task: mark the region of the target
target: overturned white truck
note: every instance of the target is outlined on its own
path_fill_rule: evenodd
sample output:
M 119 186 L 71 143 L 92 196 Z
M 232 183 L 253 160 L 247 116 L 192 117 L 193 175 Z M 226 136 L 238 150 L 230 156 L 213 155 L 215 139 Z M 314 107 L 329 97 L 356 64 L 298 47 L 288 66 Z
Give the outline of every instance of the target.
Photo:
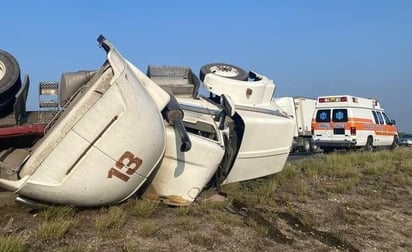
M 272 99 L 276 87 L 272 80 L 253 72 L 248 73 L 239 68 L 226 64 L 210 64 L 202 67 L 199 79 L 189 68 L 181 67 L 150 66 L 145 74 L 124 58 L 108 40 L 99 35 L 98 43 L 107 52 L 107 60 L 99 70 L 91 72 L 63 73 L 60 84 L 60 101 L 61 109 L 45 128 L 44 136 L 31 146 L 23 148 L 6 148 L 0 152 L 0 187 L 18 194 L 15 201 L 34 206 L 38 204 L 66 204 L 83 207 L 115 204 L 125 200 L 139 191 L 143 197 L 173 205 L 190 205 L 207 185 L 218 185 L 257 178 L 281 171 L 287 159 L 293 137 L 294 121 L 286 117 Z M 202 83 L 210 95 L 206 97 L 199 95 L 199 87 Z

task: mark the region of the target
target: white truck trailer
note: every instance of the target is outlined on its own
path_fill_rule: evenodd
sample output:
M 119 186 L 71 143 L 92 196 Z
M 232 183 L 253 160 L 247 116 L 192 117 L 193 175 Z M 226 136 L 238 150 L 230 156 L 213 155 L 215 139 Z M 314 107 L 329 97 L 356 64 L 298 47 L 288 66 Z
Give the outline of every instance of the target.
M 316 99 L 309 98 L 305 97 L 280 97 L 275 99 L 275 101 L 288 116 L 296 121 L 296 127 L 294 130 L 293 141 L 291 151 L 294 152 L 298 151 L 301 152 L 309 152 L 313 151 L 316 147 L 312 144 L 311 123 L 312 119 L 314 111 L 315 111 Z

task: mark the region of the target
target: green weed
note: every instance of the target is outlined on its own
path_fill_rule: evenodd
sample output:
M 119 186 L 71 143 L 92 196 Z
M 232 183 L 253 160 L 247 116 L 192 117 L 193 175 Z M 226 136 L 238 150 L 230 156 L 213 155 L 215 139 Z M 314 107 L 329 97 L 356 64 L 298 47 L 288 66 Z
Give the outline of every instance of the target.
M 204 200 L 195 208 L 202 210 L 222 209 L 229 203 L 225 200 L 226 201 L 218 201 L 208 200 Z
M 355 187 L 359 184 L 360 180 L 360 178 L 358 177 L 348 177 L 350 178 L 339 179 L 339 180 L 335 182 L 334 186 L 332 187 L 332 191 L 336 193 L 342 194 L 347 192 Z
M 190 214 L 193 210 L 192 211 L 192 206 L 178 206 L 176 209 L 176 214 L 179 216 L 186 216 Z
M 296 165 L 292 164 L 286 164 L 286 165 L 282 171 L 278 173 L 273 176 L 275 181 L 276 181 L 276 184 L 281 185 L 285 184 L 287 181 L 291 180 L 299 175 L 298 169 Z
M 143 237 L 149 237 L 154 235 L 158 232 L 160 231 L 161 227 L 154 223 L 146 223 L 140 226 L 139 226 L 138 230 L 138 234 Z
M 305 176 L 305 177 L 316 178 L 322 175 L 326 166 L 322 165 L 325 161 L 324 162 L 324 158 L 315 157 L 315 158 L 308 159 L 300 161 L 301 162 L 296 163 L 296 170 L 300 170 L 301 174 Z
M 37 237 L 41 239 L 55 239 L 63 237 L 63 236 L 69 229 L 73 224 L 73 219 L 62 219 L 60 220 L 55 220 L 42 222 L 39 226 L 37 232 Z
M 365 168 L 364 167 L 363 173 L 367 175 L 381 175 L 388 172 L 394 171 L 396 168 L 395 164 L 393 161 L 389 160 L 377 160 L 376 162 L 368 164 Z
M 289 186 L 291 193 L 292 193 L 297 196 L 302 197 L 306 196 L 308 195 L 309 187 L 307 183 L 304 179 L 297 179 Z
M 78 220 L 74 216 L 74 209 L 69 206 L 59 206 L 55 207 L 51 207 L 44 210 L 39 215 L 43 222 L 40 223 L 36 234 L 39 239 L 55 239 L 63 237 L 66 232 L 73 226 L 77 224 Z
M 143 218 L 147 218 L 151 216 L 154 213 L 158 206 L 158 204 L 159 203 L 148 200 L 137 200 L 135 205 L 132 207 L 131 212 L 132 215 L 135 216 Z
M 255 186 L 251 187 L 249 203 L 261 204 L 264 203 L 269 203 L 274 196 L 277 188 L 278 187 L 278 183 L 274 177 L 268 177 L 268 178 Z
M 199 224 L 194 217 L 192 217 L 186 216 L 188 217 L 184 217 L 178 218 L 175 224 L 176 225 L 183 228 L 184 230 L 191 231 L 198 229 L 199 225 Z
M 45 221 L 50 221 L 64 219 L 68 218 L 73 217 L 73 216 L 75 212 L 73 207 L 67 206 L 56 206 L 54 207 L 50 207 L 44 210 L 39 213 L 40 218 L 41 218 Z
M 265 236 L 267 236 L 269 232 L 269 228 L 267 226 L 263 225 L 258 225 L 260 224 L 254 221 L 255 220 L 250 220 L 248 223 L 256 232 Z
M 23 239 L 23 238 L 11 236 L 0 236 L 0 251 L 5 252 L 20 252 L 27 251 L 27 248 Z
M 209 214 L 211 218 L 212 219 L 219 224 L 219 226 L 223 224 L 223 225 L 234 226 L 242 226 L 244 222 L 243 221 L 239 216 L 239 215 L 230 214 L 226 211 L 213 211 L 209 213 Z
M 126 221 L 126 212 L 121 208 L 117 206 L 113 206 L 115 207 L 111 207 L 107 212 L 106 210 L 102 211 L 100 215 L 96 217 L 95 224 L 95 226 L 98 232 L 100 232 L 109 237 L 117 237 L 120 233 L 121 228 L 123 227 Z

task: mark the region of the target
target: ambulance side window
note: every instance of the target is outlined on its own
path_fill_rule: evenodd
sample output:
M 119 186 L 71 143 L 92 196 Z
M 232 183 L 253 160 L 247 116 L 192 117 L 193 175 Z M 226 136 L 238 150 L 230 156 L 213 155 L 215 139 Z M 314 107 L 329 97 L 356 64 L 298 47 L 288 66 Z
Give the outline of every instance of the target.
M 390 125 L 392 125 L 392 120 L 390 120 L 390 118 L 383 112 L 382 111 L 383 118 L 384 116 L 385 124 Z
M 374 118 L 375 124 L 379 124 L 379 122 L 376 111 L 372 111 L 372 112 Z
M 379 122 L 379 124 L 384 124 L 384 120 L 382 115 L 381 112 L 377 112 L 376 111 Z
M 316 116 L 316 122 L 330 122 L 330 113 L 331 113 L 329 109 L 321 109 L 323 110 L 318 110 Z
M 348 109 L 335 109 L 333 110 L 333 114 L 332 121 L 335 122 L 346 122 L 348 121 L 347 110 Z

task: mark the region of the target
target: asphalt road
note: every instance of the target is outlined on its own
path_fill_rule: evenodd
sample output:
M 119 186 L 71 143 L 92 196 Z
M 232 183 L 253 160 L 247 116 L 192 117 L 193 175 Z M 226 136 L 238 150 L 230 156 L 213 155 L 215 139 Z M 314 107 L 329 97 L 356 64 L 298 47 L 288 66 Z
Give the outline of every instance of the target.
M 293 162 L 299 160 L 313 157 L 315 155 L 320 154 L 320 152 L 301 153 L 297 152 L 295 153 L 290 153 L 290 154 L 287 161 L 289 162 Z

